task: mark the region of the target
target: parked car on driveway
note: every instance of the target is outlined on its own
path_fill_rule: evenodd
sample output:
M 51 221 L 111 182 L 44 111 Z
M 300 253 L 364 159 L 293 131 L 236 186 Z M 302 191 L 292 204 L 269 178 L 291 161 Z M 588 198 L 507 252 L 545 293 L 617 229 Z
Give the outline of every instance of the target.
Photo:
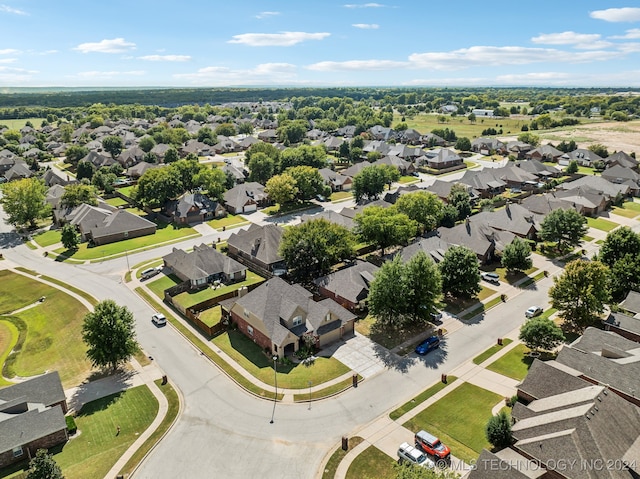
M 500 278 L 498 274 L 489 272 L 481 272 L 481 278 L 486 281 L 490 283 L 498 285 L 500 284 L 499 280 Z
M 397 454 L 399 459 L 397 460 L 401 463 L 406 462 L 424 467 L 430 468 L 434 468 L 435 466 L 434 462 L 430 459 L 422 451 L 406 442 L 401 444 L 398 450 Z
M 543 312 L 542 308 L 538 306 L 532 306 L 526 310 L 525 314 L 526 318 L 532 318 L 539 315 Z
M 415 352 L 419 355 L 424 355 L 433 350 L 439 347 L 440 341 L 439 336 L 431 336 L 422 341 L 417 347 L 416 345 Z
M 140 276 L 141 280 L 145 280 L 150 278 L 158 274 L 159 274 L 160 270 L 159 268 L 149 268 L 142 271 Z
M 422 430 L 415 434 L 415 443 L 417 447 L 426 453 L 438 459 L 446 460 L 450 460 L 450 448 L 445 445 L 436 437 Z

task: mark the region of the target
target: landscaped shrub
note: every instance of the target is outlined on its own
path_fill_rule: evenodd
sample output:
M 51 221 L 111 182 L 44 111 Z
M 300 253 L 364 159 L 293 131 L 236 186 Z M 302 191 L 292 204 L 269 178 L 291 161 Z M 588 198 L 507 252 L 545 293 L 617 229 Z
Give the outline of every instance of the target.
M 77 424 L 76 426 L 75 420 L 73 416 L 66 416 L 65 419 L 67 427 L 68 432 L 71 436 L 77 432 Z

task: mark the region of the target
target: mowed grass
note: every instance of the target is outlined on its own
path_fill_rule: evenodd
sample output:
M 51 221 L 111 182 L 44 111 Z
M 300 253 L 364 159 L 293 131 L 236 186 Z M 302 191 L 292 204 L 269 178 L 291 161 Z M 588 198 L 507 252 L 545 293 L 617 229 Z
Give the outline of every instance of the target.
M 598 217 L 598 218 L 587 217 L 587 222 L 588 226 L 603 231 L 608 232 L 619 226 L 617 223 Z
M 473 359 L 473 363 L 477 365 L 481 364 L 499 351 L 504 347 L 508 345 L 514 341 L 508 338 L 504 338 L 502 346 L 497 344 L 489 348 L 479 355 Z
M 117 197 L 110 198 L 104 201 L 108 204 L 114 207 L 118 207 L 126 205 L 128 205 L 127 201 L 121 198 L 116 196 Z
M 407 413 L 451 384 L 456 381 L 457 377 L 453 376 L 447 376 L 447 383 L 439 382 L 424 391 L 400 407 L 390 413 L 389 416 L 394 421 L 398 419 Z
M 87 260 L 98 259 L 133 251 L 137 249 L 149 247 L 162 243 L 174 241 L 192 236 L 201 236 L 193 228 L 187 227 L 176 227 L 173 225 L 161 224 L 153 235 L 143 236 L 124 240 L 99 246 L 89 247 L 87 242 L 80 244 L 77 251 L 71 252 L 63 248 L 56 249 L 54 252 L 75 260 Z
M 35 302 L 40 298 L 53 290 L 51 287 L 28 277 L 6 270 L 0 270 L 0 284 L 2 284 L 0 295 L 0 314 L 6 314 L 29 305 Z
M 392 458 L 374 446 L 370 446 L 356 457 L 347 470 L 346 479 L 365 479 L 369 477 L 379 479 L 392 479 L 396 478 L 395 467 L 396 460 Z
M 23 119 L 4 119 L 0 120 L 0 125 L 6 126 L 12 130 L 18 130 L 26 126 L 26 123 L 29 122 L 32 124 L 34 129 L 39 129 L 41 125 L 45 118 L 25 118 Z
M 530 351 L 525 345 L 519 344 L 506 354 L 489 365 L 487 369 L 502 375 L 518 380 L 523 380 L 527 374 L 530 367 L 534 359 L 527 355 Z
M 366 336 L 373 341 L 382 346 L 388 349 L 392 349 L 397 346 L 419 334 L 424 332 L 430 328 L 427 324 L 415 324 L 403 329 L 395 329 L 387 327 L 380 327 L 373 316 L 369 315 L 364 318 L 356 321 L 355 326 L 356 331 L 361 334 Z
M 477 459 L 483 448 L 491 448 L 485 437 L 485 427 L 487 422 L 492 415 L 492 408 L 502 400 L 502 396 L 466 382 L 404 424 L 404 425 L 414 433 L 423 429 L 438 437 L 451 448 L 452 454 L 468 463 Z
M 82 479 L 103 478 L 125 451 L 149 426 L 157 414 L 159 406 L 157 400 L 146 386 L 140 386 L 87 403 L 75 418 L 80 434 L 65 444 L 60 452 L 55 454 L 54 458 L 63 471 L 66 479 Z M 118 425 L 121 433 L 116 435 Z
M 171 274 L 172 275 L 163 275 L 158 279 L 153 280 L 146 284 L 146 285 L 159 299 L 163 300 L 164 296 L 163 292 L 167 289 L 173 287 L 181 282 L 179 278 Z
M 323 472 L 322 479 L 334 479 L 336 471 L 340 463 L 347 453 L 358 445 L 363 441 L 363 438 L 357 436 L 349 439 L 348 450 L 344 451 L 341 447 L 337 449 L 326 463 L 325 468 Z
M 246 275 L 246 279 L 243 281 L 223 286 L 214 290 L 210 287 L 205 288 L 196 292 L 189 292 L 189 291 L 176 295 L 173 299 L 176 303 L 186 308 L 210 299 L 221 296 L 244 286 L 250 286 L 264 282 L 264 278 L 252 272 L 247 270 Z
M 4 364 L 7 357 L 18 341 L 19 332 L 16 326 L 12 322 L 0 320 L 0 365 Z M 4 379 L 4 377 L 0 374 L 0 387 L 8 386 L 12 383 Z
M 203 311 L 199 315 L 199 319 L 205 324 L 210 327 L 220 323 L 221 317 L 221 307 L 218 305 Z
M 42 247 L 46 247 L 61 242 L 61 230 L 49 230 L 44 232 L 40 233 L 33 237 L 33 239 L 38 245 Z
M 212 342 L 237 362 L 252 375 L 266 384 L 274 385 L 274 378 L 273 361 L 265 355 L 262 349 L 239 331 L 231 330 L 214 338 Z M 287 365 L 277 364 L 277 382 L 279 388 L 301 389 L 308 388 L 308 381 L 312 381 L 315 386 L 349 373 L 350 369 L 336 359 L 319 357 L 309 366 L 300 363 Z
M 442 129 L 447 128 L 456 132 L 457 137 L 467 137 L 470 139 L 480 137 L 483 130 L 490 128 L 498 130 L 502 128 L 504 134 L 512 134 L 516 135 L 520 134 L 523 125 L 529 125 L 530 120 L 521 118 L 516 119 L 508 118 L 482 118 L 478 117 L 475 123 L 471 123 L 465 116 L 452 117 L 446 114 L 447 123 L 438 123 L 438 117 L 443 116 L 440 114 L 423 113 L 417 115 L 412 118 L 406 117 L 405 122 L 409 128 L 412 128 L 424 134 L 430 132 L 435 129 Z M 402 115 L 394 115 L 393 125 L 400 122 Z
M 244 217 L 240 215 L 234 215 L 230 214 L 223 218 L 211 220 L 206 223 L 214 229 L 221 230 L 224 228 L 231 228 L 238 227 L 242 225 L 249 224 L 249 220 Z

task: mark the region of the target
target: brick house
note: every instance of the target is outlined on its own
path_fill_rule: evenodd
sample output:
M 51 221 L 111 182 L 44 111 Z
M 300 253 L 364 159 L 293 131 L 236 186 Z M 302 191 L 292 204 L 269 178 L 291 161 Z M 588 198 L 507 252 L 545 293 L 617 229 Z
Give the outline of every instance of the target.
M 366 308 L 366 300 L 368 296 L 369 286 L 379 268 L 371 263 L 358 260 L 354 265 L 334 272 L 328 275 L 319 278 L 313 281 L 318 286 L 319 294 L 335 301 L 345 308 L 353 312 Z

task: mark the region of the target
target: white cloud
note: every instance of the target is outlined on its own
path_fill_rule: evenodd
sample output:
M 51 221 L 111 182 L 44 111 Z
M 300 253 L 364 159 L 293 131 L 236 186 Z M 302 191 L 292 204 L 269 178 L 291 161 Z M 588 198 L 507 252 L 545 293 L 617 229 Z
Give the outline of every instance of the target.
M 496 81 L 503 83 L 515 83 L 519 84 L 524 83 L 547 83 L 553 80 L 566 80 L 571 76 L 567 73 L 563 72 L 531 72 L 533 73 L 517 74 L 512 74 L 500 75 L 496 77 Z
M 478 77 L 473 78 L 467 77 L 456 77 L 452 78 L 439 78 L 417 79 L 410 80 L 403 83 L 403 85 L 412 86 L 449 86 L 456 85 L 460 86 L 471 85 L 475 86 L 488 84 L 489 82 L 488 78 Z
M 296 77 L 296 66 L 288 63 L 266 63 L 257 65 L 254 69 L 231 69 L 227 67 L 213 66 L 202 68 L 193 73 L 179 74 L 175 74 L 173 78 L 184 79 L 196 84 L 217 85 L 240 84 L 244 85 L 255 84 L 293 82 Z
M 327 61 L 320 62 L 309 65 L 306 68 L 310 70 L 319 71 L 365 71 L 388 70 L 402 68 L 406 68 L 410 66 L 409 62 L 404 62 L 388 60 L 353 60 L 351 61 L 345 61 L 341 62 Z
M 543 44 L 562 45 L 573 44 L 580 44 L 598 41 L 601 38 L 601 34 L 583 34 L 569 31 L 559 33 L 541 34 L 539 36 L 531 38 L 532 43 Z
M 144 56 L 137 57 L 138 59 L 146 61 L 152 61 L 159 62 L 157 61 L 172 62 L 185 62 L 191 60 L 191 56 L 187 55 L 148 55 Z
M 378 8 L 385 7 L 385 5 L 377 3 L 367 3 L 363 4 L 348 4 L 342 5 L 346 8 L 354 9 L 357 8 Z
M 624 54 L 620 52 L 602 51 L 590 51 L 580 52 L 566 51 L 555 49 L 533 48 L 514 46 L 497 47 L 491 46 L 473 46 L 473 47 L 444 52 L 413 53 L 408 58 L 415 68 L 430 68 L 438 70 L 454 70 L 477 66 L 521 65 L 540 62 L 582 63 L 587 62 L 609 60 Z
M 378 29 L 380 25 L 376 24 L 369 24 L 359 23 L 357 24 L 352 24 L 353 27 L 361 29 Z
M 254 18 L 261 19 L 280 15 L 280 12 L 272 11 L 264 11 L 254 16 L 256 17 Z
M 610 39 L 640 39 L 640 28 L 635 28 L 637 29 L 627 29 L 625 35 L 611 36 Z
M 22 10 L 17 9 L 5 4 L 0 4 L 0 12 L 8 13 L 12 14 L 21 15 L 28 15 L 28 13 Z
M 603 20 L 609 22 L 635 22 L 640 21 L 640 8 L 634 7 L 625 7 L 623 8 L 611 8 L 603 10 L 599 10 L 590 12 L 590 16 L 591 18 Z
M 640 52 L 640 43 L 636 42 L 627 42 L 629 43 L 625 43 L 617 44 L 616 47 L 619 51 L 626 53 L 631 53 Z
M 255 33 L 249 33 L 232 36 L 234 38 L 227 43 L 233 43 L 244 44 L 250 46 L 292 46 L 308 40 L 321 40 L 329 36 L 331 33 L 318 33 L 296 32 L 282 32 L 277 34 Z
M 4 49 L 0 50 L 0 55 L 5 55 L 16 54 L 20 53 L 20 51 L 15 49 Z
M 3 64 L 15 63 L 18 60 L 15 58 L 2 58 L 1 60 L 0 58 L 0 63 Z
M 84 53 L 96 52 L 105 53 L 122 53 L 137 48 L 135 43 L 125 41 L 124 38 L 117 38 L 113 39 L 104 39 L 99 42 L 82 43 L 73 49 Z
M 90 71 L 80 72 L 75 76 L 82 78 L 94 78 L 98 77 L 103 78 L 111 78 L 125 76 L 140 76 L 145 74 L 145 72 L 141 70 L 136 70 L 132 71 Z

